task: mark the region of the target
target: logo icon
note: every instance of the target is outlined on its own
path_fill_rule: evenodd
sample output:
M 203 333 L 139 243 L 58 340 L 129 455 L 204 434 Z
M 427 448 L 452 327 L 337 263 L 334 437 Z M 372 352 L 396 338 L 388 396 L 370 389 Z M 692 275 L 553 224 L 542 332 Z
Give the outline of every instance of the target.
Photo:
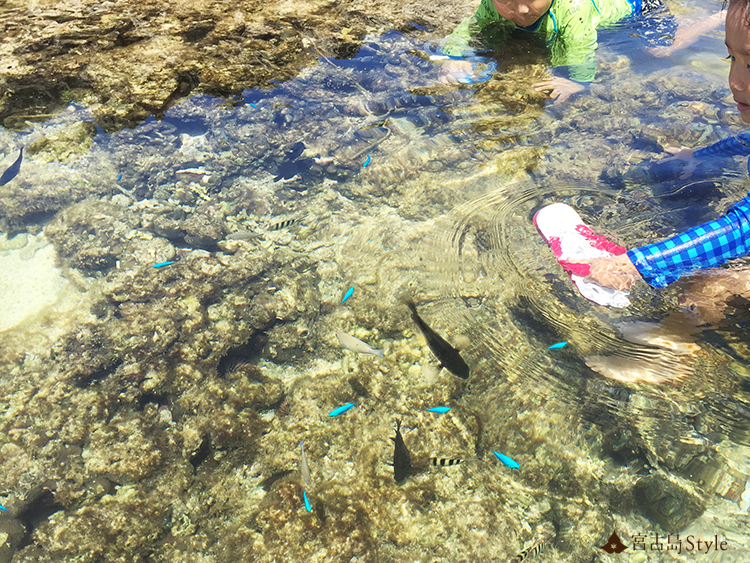
M 610 554 L 621 553 L 627 549 L 627 547 L 621 540 L 615 532 L 610 537 L 605 545 L 600 548 Z

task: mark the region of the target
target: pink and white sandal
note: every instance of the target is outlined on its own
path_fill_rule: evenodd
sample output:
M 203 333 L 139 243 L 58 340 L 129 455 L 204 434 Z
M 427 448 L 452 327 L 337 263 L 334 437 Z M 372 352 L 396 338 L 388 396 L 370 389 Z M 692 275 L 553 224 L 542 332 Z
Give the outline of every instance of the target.
M 621 308 L 630 305 L 627 290 L 617 290 L 603 286 L 588 278 L 590 271 L 589 265 L 580 261 L 597 258 L 618 256 L 626 252 L 626 248 L 616 244 L 597 233 L 585 224 L 574 208 L 562 203 L 554 203 L 543 208 L 536 213 L 533 219 L 534 224 L 540 234 L 551 248 L 556 258 L 580 293 L 587 299 L 600 305 Z

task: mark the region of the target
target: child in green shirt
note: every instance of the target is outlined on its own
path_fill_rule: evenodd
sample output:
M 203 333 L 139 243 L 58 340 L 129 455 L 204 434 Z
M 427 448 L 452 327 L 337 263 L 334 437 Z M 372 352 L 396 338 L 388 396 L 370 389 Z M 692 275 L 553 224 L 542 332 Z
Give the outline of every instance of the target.
M 674 49 L 687 46 L 696 40 L 699 34 L 714 28 L 722 21 L 724 12 L 720 11 L 698 23 L 680 30 L 674 18 L 663 14 L 666 10 L 659 0 L 482 0 L 474 16 L 464 20 L 447 40 L 442 51 L 443 58 L 451 59 L 444 62 L 443 81 L 472 81 L 472 64 L 461 59 L 471 52 L 469 45 L 472 38 L 491 23 L 502 21 L 514 23 L 517 28 L 543 35 L 550 52 L 550 66 L 555 67 L 567 67 L 568 77 L 558 76 L 532 86 L 537 90 L 549 92 L 549 96 L 563 102 L 594 79 L 596 68 L 594 53 L 597 47 L 597 30 L 614 24 L 630 16 L 653 14 L 638 25 L 638 32 L 654 46 L 662 44 L 664 36 L 675 36 L 671 46 L 653 50 L 655 56 L 668 56 Z

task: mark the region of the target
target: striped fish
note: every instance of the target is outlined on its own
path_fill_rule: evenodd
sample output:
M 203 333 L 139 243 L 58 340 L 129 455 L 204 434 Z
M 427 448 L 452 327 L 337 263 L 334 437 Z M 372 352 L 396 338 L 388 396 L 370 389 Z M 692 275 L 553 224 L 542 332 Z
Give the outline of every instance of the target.
M 270 231 L 276 231 L 291 226 L 297 222 L 297 218 L 292 218 L 290 219 L 284 220 L 270 225 L 267 230 Z
M 307 459 L 305 454 L 303 445 L 303 441 L 300 441 L 301 454 L 300 465 L 300 472 L 302 476 L 304 483 L 309 486 L 312 484 L 312 480 L 311 475 L 309 468 Z
M 446 467 L 460 464 L 465 460 L 459 459 L 452 459 L 432 457 L 431 459 L 431 463 L 433 466 Z
M 550 522 L 546 522 L 537 528 L 537 533 L 533 542 L 528 548 L 523 550 L 510 560 L 510 563 L 521 563 L 531 559 L 541 552 L 554 540 L 556 533 L 554 525 Z

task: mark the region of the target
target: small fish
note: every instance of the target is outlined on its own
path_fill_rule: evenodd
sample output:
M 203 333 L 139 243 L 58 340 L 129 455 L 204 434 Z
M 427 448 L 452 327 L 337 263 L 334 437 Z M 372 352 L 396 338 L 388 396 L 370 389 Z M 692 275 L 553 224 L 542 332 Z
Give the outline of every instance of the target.
M 306 510 L 309 512 L 312 510 L 311 505 L 304 489 L 303 490 L 303 498 Z
M 247 230 L 244 231 L 239 231 L 233 232 L 227 235 L 226 240 L 250 240 L 258 237 L 262 234 Z
M 17 159 L 11 166 L 6 169 L 0 178 L 0 187 L 10 182 L 19 173 L 22 161 L 22 157 L 23 149 L 20 149 L 19 155 Z
M 420 329 L 424 336 L 430 349 L 440 362 L 442 366 L 455 375 L 464 379 L 469 377 L 470 369 L 461 356 L 458 350 L 452 346 L 425 323 L 418 313 L 415 303 L 405 298 L 404 302 L 409 308 L 412 314 L 412 318 Z
M 116 181 L 118 181 L 118 182 L 122 179 L 123 175 L 122 173 L 120 174 L 119 174 Z
M 426 409 L 428 412 L 439 413 L 444 413 L 448 412 L 452 409 L 451 408 L 447 406 L 443 406 L 439 407 L 434 407 Z
M 371 159 L 370 155 L 368 154 L 367 153 L 367 157 L 365 161 L 362 166 L 365 167 L 370 163 Z
M 341 303 L 343 303 L 351 297 L 353 293 L 354 289 L 354 287 L 352 286 L 346 291 L 342 298 Z
M 548 522 L 537 528 L 538 532 L 536 538 L 529 548 L 523 550 L 516 555 L 509 563 L 521 563 L 533 558 L 546 548 L 550 540 L 554 539 L 556 533 L 554 526 L 551 522 Z
M 334 417 L 339 415 L 349 410 L 355 406 L 356 402 L 350 402 L 352 403 L 348 403 L 336 408 L 329 412 L 329 417 Z
M 344 332 L 340 331 L 335 334 L 336 336 L 342 346 L 351 351 L 364 354 L 376 355 L 383 359 L 383 349 L 375 349 L 366 343 Z
M 249 105 L 254 108 L 257 109 L 257 105 L 254 103 L 250 102 Z
M 290 226 L 296 223 L 298 219 L 292 218 L 290 219 L 284 220 L 270 225 L 267 230 L 270 231 L 276 231 Z
M 434 466 L 446 467 L 460 464 L 464 460 L 460 459 L 452 459 L 432 457 L 430 463 Z
M 302 476 L 304 483 L 309 486 L 312 484 L 312 480 L 308 464 L 303 445 L 303 441 L 300 441 L 301 454 L 300 465 L 300 472 Z
M 7 512 L 8 510 L 8 509 L 1 505 L 0 506 L 0 510 Z
M 505 465 L 508 467 L 516 469 L 520 467 L 519 463 L 507 456 L 498 452 L 493 450 L 494 455 Z
M 275 473 L 263 480 L 260 484 L 264 491 L 268 492 L 276 481 L 280 480 L 294 472 L 294 470 L 290 469 L 288 470 L 282 470 Z
M 396 434 L 394 438 L 391 438 L 394 443 L 393 468 L 394 468 L 394 478 L 396 482 L 402 481 L 408 476 L 411 471 L 411 457 L 409 452 L 404 443 L 401 433 L 400 434 L 401 421 L 397 420 Z
M 152 266 L 154 268 L 162 268 L 174 264 L 174 262 L 172 261 L 167 261 L 163 262 L 157 263 Z
M 564 342 L 560 342 L 552 345 L 547 348 L 549 349 L 560 349 L 566 346 L 567 344 L 567 342 L 565 340 Z

